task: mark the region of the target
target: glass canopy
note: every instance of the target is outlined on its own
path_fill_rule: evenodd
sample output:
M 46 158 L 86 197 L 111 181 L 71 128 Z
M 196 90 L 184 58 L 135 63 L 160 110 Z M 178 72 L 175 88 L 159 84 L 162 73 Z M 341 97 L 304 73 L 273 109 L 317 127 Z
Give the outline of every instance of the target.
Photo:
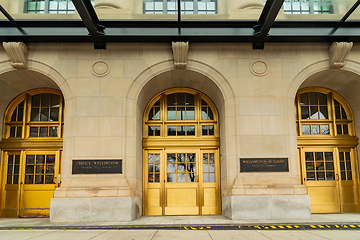
M 1 12 L 0 17 L 1 28 L 0 41 L 55 42 L 63 41 L 80 42 L 96 42 L 100 43 L 126 41 L 147 42 L 188 41 L 197 42 L 251 42 L 255 44 L 266 42 L 337 41 L 358 41 L 360 37 L 360 31 L 358 27 L 360 22 L 359 0 L 232 0 L 68 0 L 2 0 L 0 7 Z

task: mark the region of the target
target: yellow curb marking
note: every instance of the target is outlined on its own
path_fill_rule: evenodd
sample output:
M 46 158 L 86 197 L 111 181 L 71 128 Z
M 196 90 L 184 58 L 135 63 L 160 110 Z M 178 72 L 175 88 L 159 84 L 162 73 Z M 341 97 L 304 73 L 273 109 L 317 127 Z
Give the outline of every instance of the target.
M 312 225 L 309 226 L 312 228 L 316 228 L 316 226 Z

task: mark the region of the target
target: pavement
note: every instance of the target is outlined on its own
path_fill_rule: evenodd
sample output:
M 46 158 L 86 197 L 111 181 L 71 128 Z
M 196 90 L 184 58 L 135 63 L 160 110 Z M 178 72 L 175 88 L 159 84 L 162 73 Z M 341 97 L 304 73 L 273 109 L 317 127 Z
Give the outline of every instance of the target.
M 209 216 L 143 216 L 131 222 L 88 222 L 66 223 L 51 223 L 49 218 L 0 218 L 0 240 L 21 240 L 25 239 L 40 240 L 69 240 L 74 239 L 78 240 L 127 239 L 131 240 L 144 239 L 158 240 L 165 239 L 196 239 L 200 240 L 231 239 L 257 240 L 282 239 L 290 240 L 294 239 L 315 240 L 320 239 L 353 240 L 360 240 L 360 213 L 353 213 L 349 214 L 315 214 L 309 219 L 257 220 L 231 220 L 221 215 Z

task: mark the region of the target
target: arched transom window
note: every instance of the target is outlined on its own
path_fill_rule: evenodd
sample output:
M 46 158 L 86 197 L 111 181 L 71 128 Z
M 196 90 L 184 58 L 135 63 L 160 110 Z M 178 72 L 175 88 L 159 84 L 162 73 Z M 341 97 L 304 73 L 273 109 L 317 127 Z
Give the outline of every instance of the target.
M 203 94 L 191 89 L 182 89 L 174 89 L 163 92 L 154 98 L 149 104 L 145 113 L 144 121 L 146 126 L 144 129 L 144 137 L 187 137 L 191 138 L 200 137 L 218 137 L 217 114 L 215 107 L 209 99 Z
M 5 119 L 5 126 L 3 138 L 6 139 L 15 139 L 56 138 L 62 138 L 63 118 L 63 101 L 61 93 L 56 90 L 32 90 L 17 97 L 9 107 Z
M 318 88 L 309 90 L 300 90 L 297 97 L 297 113 L 298 135 L 301 136 L 354 136 L 353 120 L 351 110 L 345 100 L 338 94 L 330 90 Z

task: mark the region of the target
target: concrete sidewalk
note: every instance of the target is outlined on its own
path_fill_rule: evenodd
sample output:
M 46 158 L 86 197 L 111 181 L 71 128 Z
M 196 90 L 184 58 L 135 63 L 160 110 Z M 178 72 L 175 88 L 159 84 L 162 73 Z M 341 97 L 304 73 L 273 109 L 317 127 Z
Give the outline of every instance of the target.
M 312 214 L 311 219 L 275 220 L 230 220 L 225 217 L 220 215 L 214 216 L 167 216 L 151 217 L 143 216 L 131 222 L 112 222 L 70 223 L 51 223 L 48 218 L 0 218 L 0 239 L 22 240 L 29 239 L 42 240 L 47 239 L 85 239 L 151 239 L 155 240 L 166 239 L 207 239 L 211 240 L 218 239 L 249 239 L 253 240 L 272 239 L 333 239 L 356 240 L 360 239 L 360 213 L 352 214 Z

